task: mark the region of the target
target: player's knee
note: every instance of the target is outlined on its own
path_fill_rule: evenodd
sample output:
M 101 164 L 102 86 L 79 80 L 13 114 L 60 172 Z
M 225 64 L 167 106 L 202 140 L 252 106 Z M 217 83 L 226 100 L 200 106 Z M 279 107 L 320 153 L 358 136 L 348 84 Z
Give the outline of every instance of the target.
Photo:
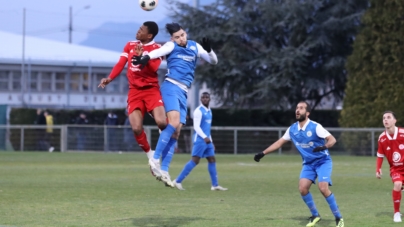
M 330 193 L 329 189 L 328 182 L 319 182 L 318 187 L 320 191 L 324 196 L 328 196 Z
M 135 125 L 133 126 L 132 127 L 132 131 L 133 131 L 135 135 L 140 135 L 142 132 L 143 131 L 143 127 Z
M 215 163 L 216 161 L 214 156 L 210 156 L 212 157 L 207 157 L 207 161 L 210 163 Z
M 309 188 L 305 187 L 306 186 L 299 185 L 299 191 L 302 196 L 304 196 L 308 194 L 309 192 Z
M 394 190 L 397 191 L 401 191 L 402 187 L 402 182 L 401 181 L 398 181 L 394 182 Z
M 196 164 L 194 165 L 198 165 L 200 160 L 200 158 L 195 156 L 191 158 L 193 159 L 191 160 Z
M 165 119 L 163 120 L 156 120 L 156 123 L 157 125 L 160 130 L 164 130 L 165 129 L 167 125 L 167 121 Z

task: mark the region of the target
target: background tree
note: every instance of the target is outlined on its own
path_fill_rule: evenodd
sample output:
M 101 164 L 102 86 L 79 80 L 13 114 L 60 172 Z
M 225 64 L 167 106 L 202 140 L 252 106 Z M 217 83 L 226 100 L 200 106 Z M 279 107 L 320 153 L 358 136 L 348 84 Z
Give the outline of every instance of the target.
M 362 21 L 364 25 L 357 37 L 354 46 L 353 54 L 349 58 L 347 64 L 347 69 L 349 74 L 344 101 L 344 106 L 340 118 L 340 125 L 344 127 L 383 127 L 382 122 L 382 113 L 386 110 L 393 110 L 398 118 L 404 120 L 404 29 L 404 1 L 394 0 L 388 0 L 382 1 L 372 0 L 370 9 L 364 15 Z
M 327 1 L 317 0 L 298 1 L 294 0 L 279 1 L 273 0 L 218 0 L 214 5 L 204 6 L 202 10 L 198 10 L 186 4 L 176 3 L 172 10 L 172 20 L 181 24 L 188 31 L 190 39 L 199 40 L 206 35 L 213 40 L 213 47 L 219 58 L 219 64 L 215 66 L 198 67 L 197 80 L 207 82 L 208 86 L 225 106 L 258 107 L 268 109 L 288 108 L 301 100 L 311 100 L 316 107 L 327 96 L 336 102 L 342 99 L 346 81 L 345 59 L 352 51 L 351 43 L 357 31 L 361 14 L 367 6 L 367 0 L 331 0 Z

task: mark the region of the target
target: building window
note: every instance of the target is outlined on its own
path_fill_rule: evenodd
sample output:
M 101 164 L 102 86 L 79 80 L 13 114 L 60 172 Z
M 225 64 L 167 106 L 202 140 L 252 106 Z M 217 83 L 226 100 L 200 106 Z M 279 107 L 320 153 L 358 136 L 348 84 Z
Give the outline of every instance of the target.
M 121 80 L 121 76 L 119 76 L 113 80 L 106 88 L 108 93 L 118 93 L 119 91 L 120 84 Z
M 58 91 L 65 91 L 66 89 L 65 77 L 66 75 L 65 73 L 57 72 L 55 76 L 55 90 Z
M 50 72 L 42 72 L 41 75 L 41 91 L 52 91 L 52 73 Z
M 83 73 L 82 76 L 82 81 L 81 85 L 82 91 L 88 91 L 89 87 L 89 77 L 88 73 Z
M 9 87 L 10 75 L 9 71 L 0 71 L 0 90 L 9 90 Z
M 21 90 L 21 72 L 15 71 L 13 71 L 12 74 L 12 90 L 16 91 Z
M 80 86 L 79 88 L 79 86 L 81 77 L 81 74 L 79 73 L 72 73 L 70 76 L 69 87 L 70 91 L 79 91 Z
M 38 74 L 40 73 L 36 72 L 31 72 L 30 79 L 30 83 L 29 87 L 31 91 L 38 91 L 38 84 L 39 80 L 38 79 Z

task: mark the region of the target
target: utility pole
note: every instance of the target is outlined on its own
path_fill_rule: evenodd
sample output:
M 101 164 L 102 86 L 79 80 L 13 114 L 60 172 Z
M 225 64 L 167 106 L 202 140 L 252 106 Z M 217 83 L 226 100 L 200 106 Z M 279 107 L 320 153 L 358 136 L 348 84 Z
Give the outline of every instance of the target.
M 21 91 L 21 97 L 22 103 L 25 107 L 24 93 L 25 75 L 25 41 L 26 23 L 26 10 L 27 9 L 23 8 L 23 18 L 22 37 L 22 53 L 21 72 L 21 77 L 20 81 Z
M 192 116 L 192 118 L 193 111 L 199 104 L 199 94 L 200 86 L 198 82 L 196 81 L 195 80 L 192 86 L 193 86 L 194 99 L 193 100 L 190 104 L 190 116 Z M 197 10 L 199 7 L 199 0 L 194 0 L 194 6 Z M 195 74 L 194 77 L 196 76 Z
M 72 42 L 72 38 L 73 24 L 72 26 L 73 20 L 72 22 L 73 18 L 72 11 L 72 6 L 70 6 L 69 9 L 69 24 L 68 28 L 69 32 L 69 41 L 70 45 Z

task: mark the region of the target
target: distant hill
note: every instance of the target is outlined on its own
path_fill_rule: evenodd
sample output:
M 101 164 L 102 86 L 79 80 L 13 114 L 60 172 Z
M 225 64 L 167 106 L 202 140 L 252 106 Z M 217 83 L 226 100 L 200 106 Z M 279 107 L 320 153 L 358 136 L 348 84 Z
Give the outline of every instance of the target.
M 124 46 L 127 42 L 131 40 L 135 40 L 136 33 L 141 24 L 133 22 L 123 23 L 112 22 L 108 22 L 103 24 L 99 27 L 90 31 L 88 35 L 88 38 L 80 43 L 81 45 L 121 52 Z M 165 30 L 164 25 L 172 20 L 167 18 L 161 21 L 157 22 L 160 28 L 159 34 L 156 36 L 155 41 L 164 43 L 171 38 Z

